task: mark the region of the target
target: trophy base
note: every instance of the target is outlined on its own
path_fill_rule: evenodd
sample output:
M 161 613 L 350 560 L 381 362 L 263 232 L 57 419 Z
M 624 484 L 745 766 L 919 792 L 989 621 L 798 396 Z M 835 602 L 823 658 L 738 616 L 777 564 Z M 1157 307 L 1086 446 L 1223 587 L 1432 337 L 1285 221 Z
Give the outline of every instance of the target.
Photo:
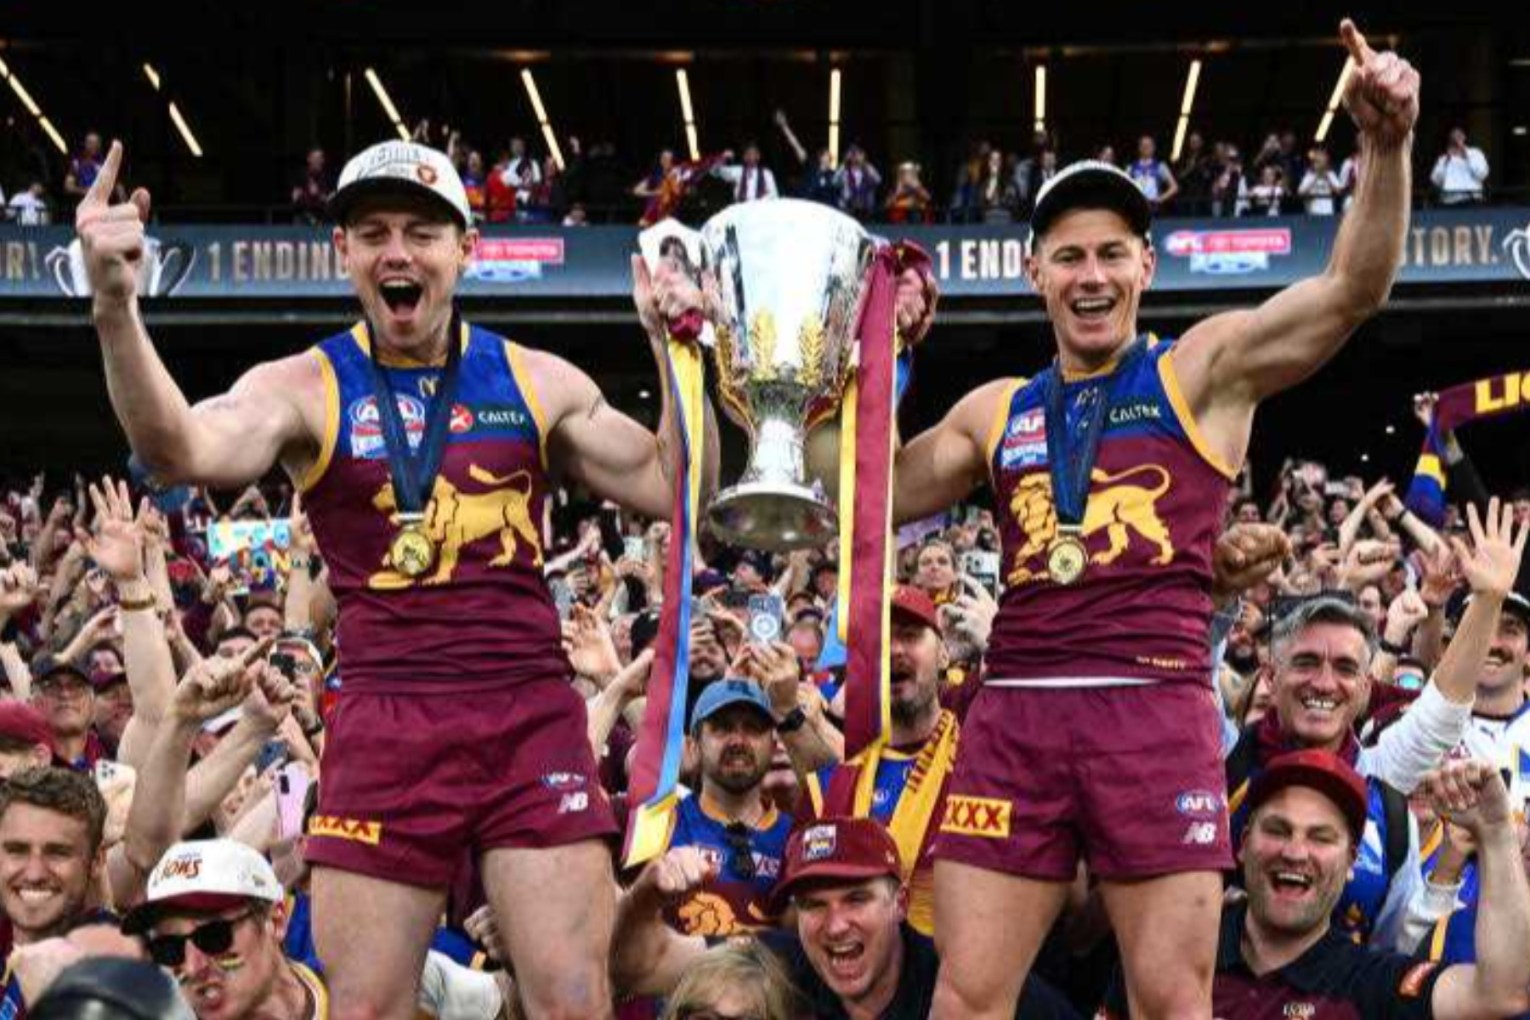
M 727 544 L 773 552 L 788 552 L 800 549 L 821 547 L 834 540 L 837 534 L 837 515 L 834 509 L 806 487 L 766 483 L 744 483 L 725 490 L 715 496 L 708 513 L 713 532 Z

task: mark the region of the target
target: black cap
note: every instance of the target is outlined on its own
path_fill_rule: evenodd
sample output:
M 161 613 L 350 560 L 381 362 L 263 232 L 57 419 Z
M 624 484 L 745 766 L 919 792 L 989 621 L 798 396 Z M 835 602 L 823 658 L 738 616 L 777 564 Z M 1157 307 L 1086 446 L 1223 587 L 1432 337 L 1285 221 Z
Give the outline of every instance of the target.
M 153 964 L 120 957 L 91 957 L 66 967 L 27 1013 L 35 1020 L 61 1020 L 88 1017 L 104 1020 L 194 1020 L 194 1015 L 169 975 Z
M 1044 234 L 1062 214 L 1077 209 L 1103 208 L 1118 212 L 1130 225 L 1134 233 L 1147 237 L 1151 221 L 1151 207 L 1147 198 L 1130 176 L 1110 163 L 1094 160 L 1085 160 L 1071 164 L 1045 183 L 1039 191 L 1030 224 L 1032 244 Z
M 1502 612 L 1514 615 L 1530 626 L 1530 601 L 1523 595 L 1516 591 L 1511 590 L 1506 595 L 1502 604 Z M 1460 617 L 1470 605 L 1473 599 L 1472 595 L 1469 594 L 1447 613 L 1454 621 L 1459 622 Z

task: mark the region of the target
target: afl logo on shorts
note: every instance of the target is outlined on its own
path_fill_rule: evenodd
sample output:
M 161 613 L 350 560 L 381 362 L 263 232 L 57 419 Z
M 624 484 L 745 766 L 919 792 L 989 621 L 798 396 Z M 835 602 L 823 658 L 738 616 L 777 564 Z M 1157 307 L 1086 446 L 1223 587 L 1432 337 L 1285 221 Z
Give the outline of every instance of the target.
M 1209 791 L 1200 790 L 1182 793 L 1176 799 L 1176 809 L 1182 815 L 1189 817 L 1216 817 L 1222 810 L 1222 799 L 1219 795 Z

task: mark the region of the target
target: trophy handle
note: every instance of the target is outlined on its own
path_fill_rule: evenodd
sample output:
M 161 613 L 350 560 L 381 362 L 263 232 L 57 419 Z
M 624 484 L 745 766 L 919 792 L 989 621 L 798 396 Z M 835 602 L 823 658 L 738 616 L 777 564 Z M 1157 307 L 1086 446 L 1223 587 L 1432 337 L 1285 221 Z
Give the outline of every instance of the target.
M 51 250 L 45 257 L 45 265 L 52 274 L 57 285 L 62 293 L 72 297 L 82 296 L 75 291 L 70 270 L 70 255 L 67 247 L 59 246 Z
M 172 295 L 188 275 L 195 262 L 195 250 L 187 243 L 182 240 L 162 244 L 161 253 L 156 270 L 155 296 L 167 296 Z

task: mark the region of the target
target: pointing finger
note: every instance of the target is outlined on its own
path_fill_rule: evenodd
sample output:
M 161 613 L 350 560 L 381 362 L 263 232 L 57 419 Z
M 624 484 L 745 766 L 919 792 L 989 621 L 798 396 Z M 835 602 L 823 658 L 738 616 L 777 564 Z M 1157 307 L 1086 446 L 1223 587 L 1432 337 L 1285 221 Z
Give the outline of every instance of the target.
M 1352 19 L 1345 18 L 1341 23 L 1340 28 L 1341 39 L 1357 65 L 1363 66 L 1376 55 Z
M 80 205 L 90 207 L 103 207 L 110 204 L 110 196 L 115 188 L 122 157 L 122 144 L 114 139 L 105 160 Z

